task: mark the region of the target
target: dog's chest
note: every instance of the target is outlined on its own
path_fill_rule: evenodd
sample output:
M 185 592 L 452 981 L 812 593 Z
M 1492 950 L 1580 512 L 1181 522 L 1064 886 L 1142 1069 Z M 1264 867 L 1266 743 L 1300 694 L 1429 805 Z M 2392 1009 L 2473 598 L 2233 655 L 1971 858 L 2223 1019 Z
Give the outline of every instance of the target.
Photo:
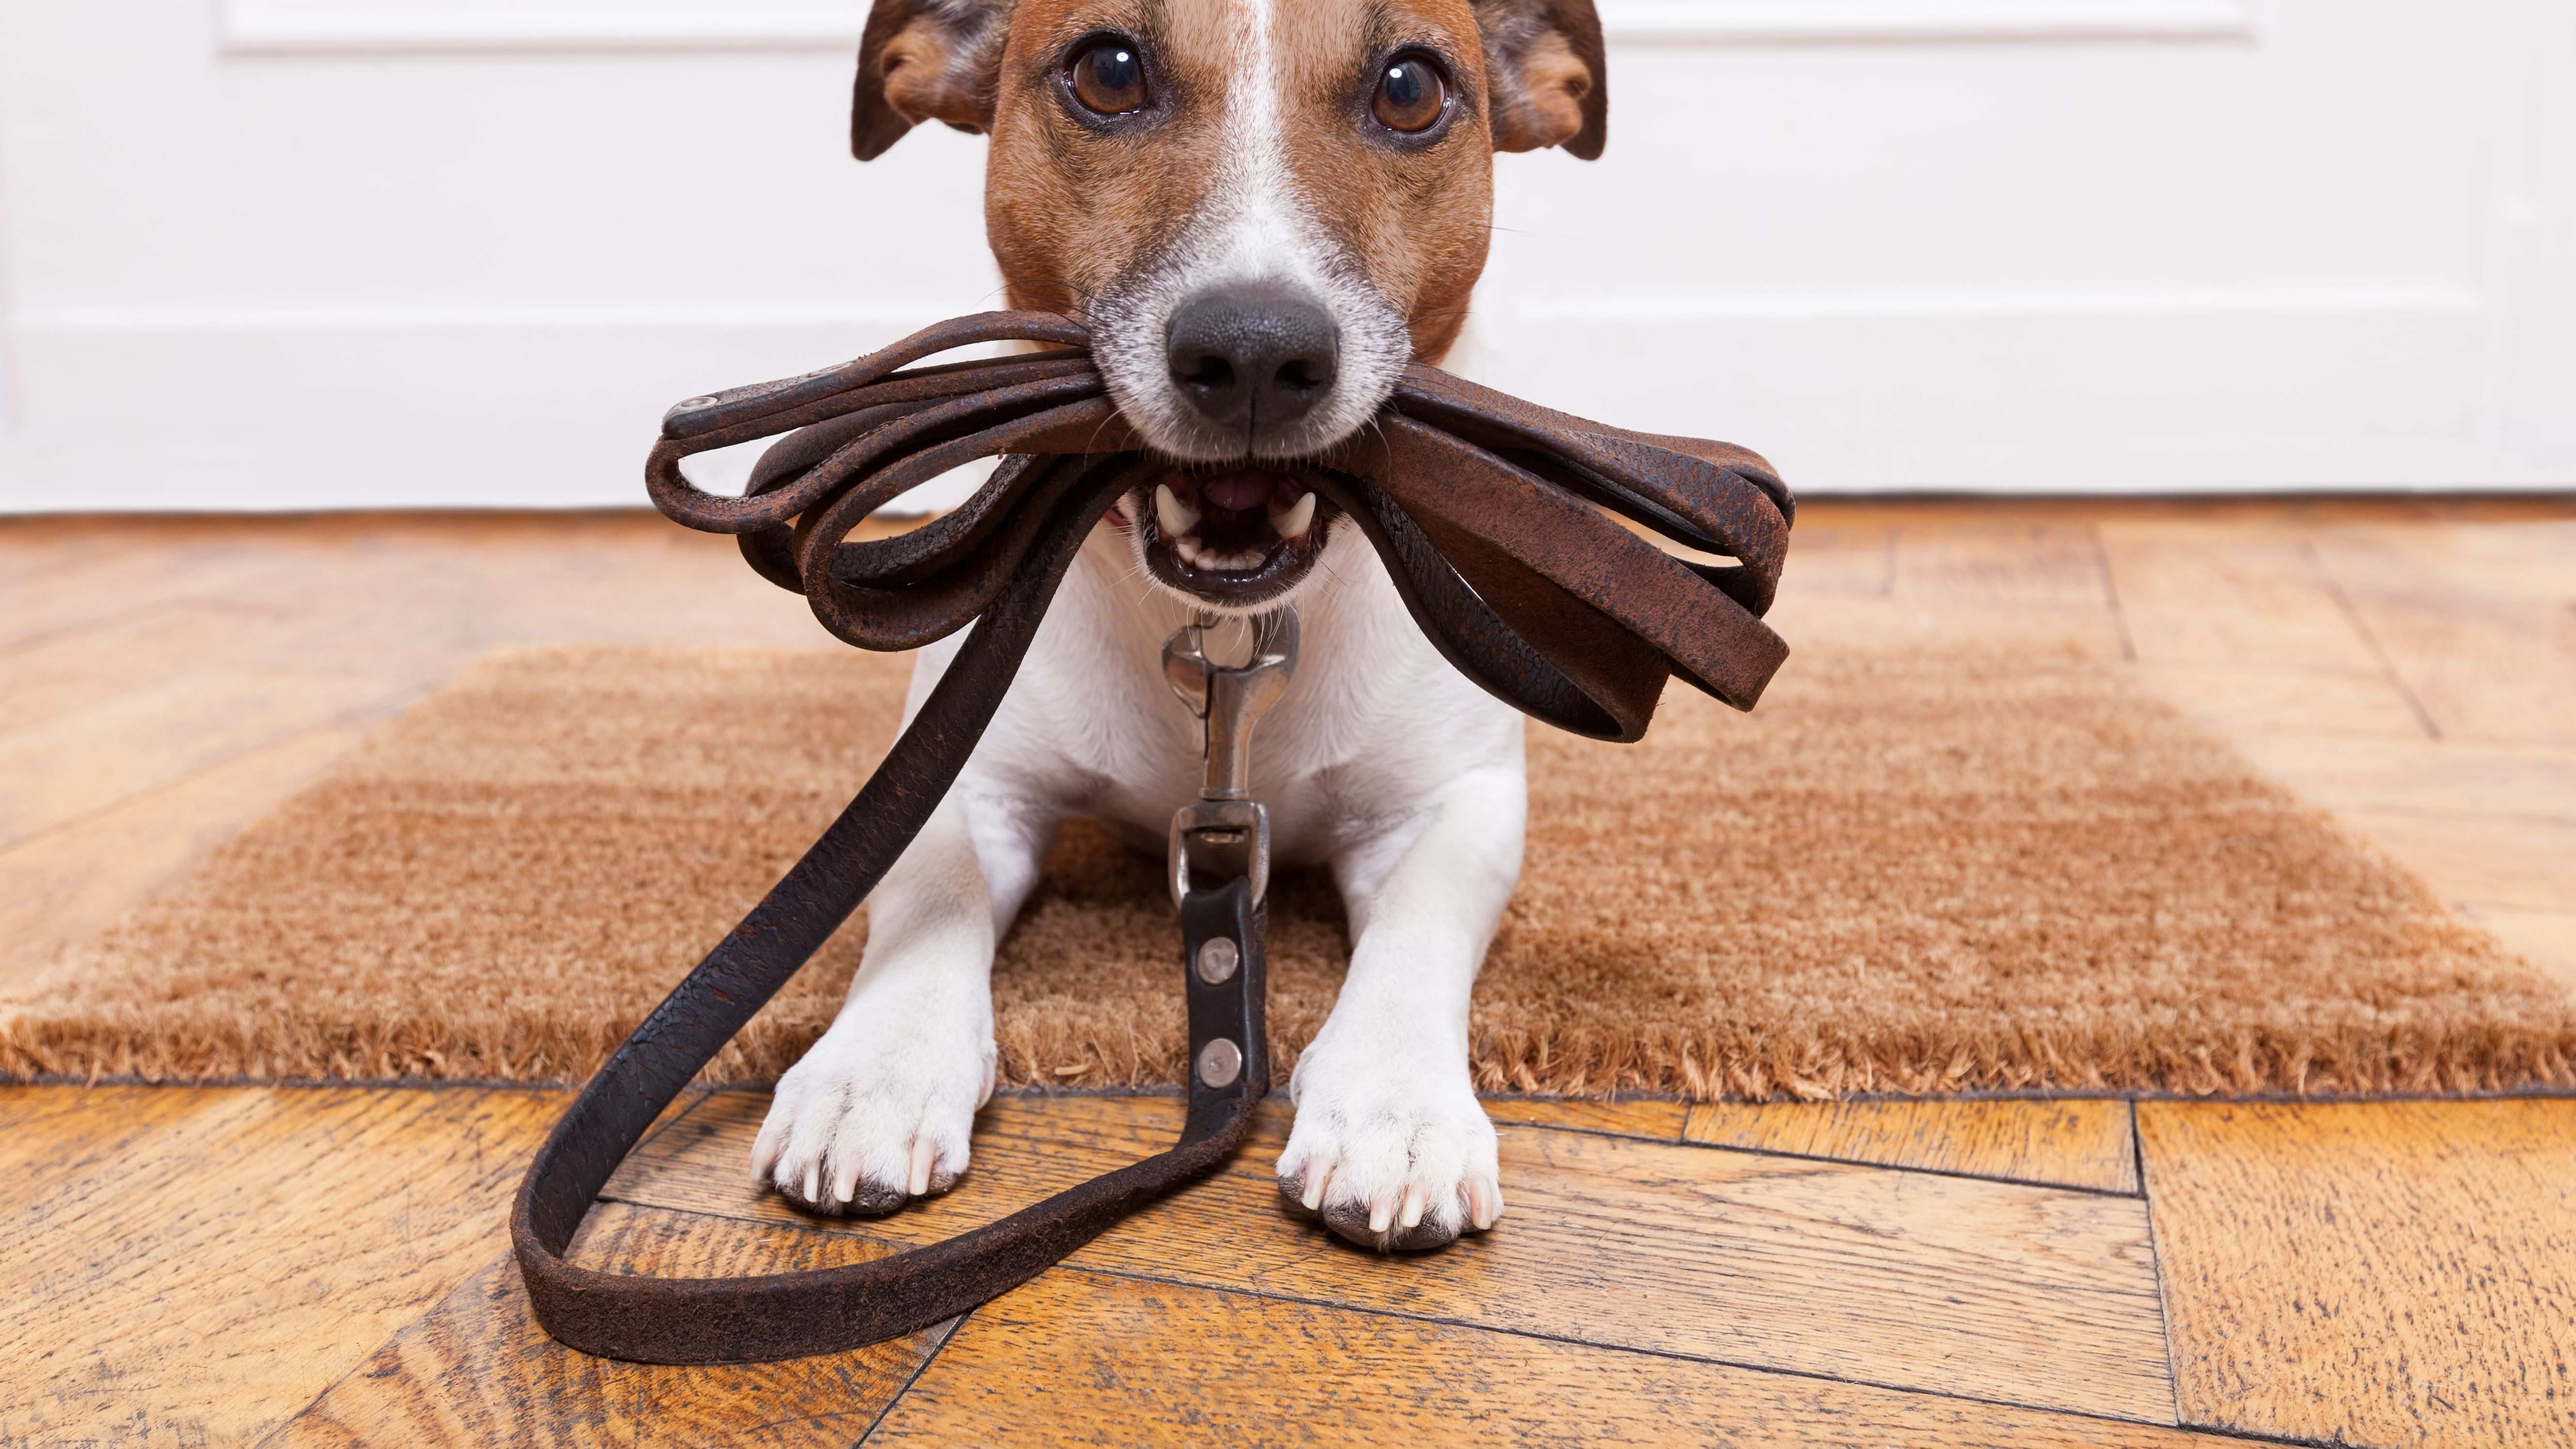
M 1252 789 L 1271 814 L 1275 851 L 1286 862 L 1314 861 L 1419 809 L 1432 794 L 1467 769 L 1518 764 L 1520 719 L 1447 666 L 1412 624 L 1374 555 L 1361 547 L 1333 558 L 1343 585 L 1302 607 L 1304 643 L 1293 684 L 1252 735 Z M 1070 576 L 979 759 L 1018 793 L 1044 800 L 1062 813 L 1097 817 L 1138 847 L 1159 850 L 1174 810 L 1197 797 L 1204 778 L 1200 724 L 1163 682 L 1159 666 L 1162 639 L 1183 620 L 1179 612 L 1140 604 L 1120 573 L 1087 552 Z

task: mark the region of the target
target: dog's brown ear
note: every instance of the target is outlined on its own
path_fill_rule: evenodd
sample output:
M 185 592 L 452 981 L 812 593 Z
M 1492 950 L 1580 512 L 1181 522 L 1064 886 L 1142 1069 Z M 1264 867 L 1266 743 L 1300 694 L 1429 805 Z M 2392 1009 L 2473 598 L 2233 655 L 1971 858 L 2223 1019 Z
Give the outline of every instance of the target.
M 919 122 L 936 120 L 971 133 L 989 130 L 1012 0 L 875 0 L 861 41 L 852 110 L 851 147 L 858 159 L 873 160 Z
M 1592 0 L 1473 0 L 1487 56 L 1490 124 L 1496 150 L 1523 151 L 1559 145 L 1580 159 L 1598 159 L 1606 141 L 1607 80 L 1601 29 Z

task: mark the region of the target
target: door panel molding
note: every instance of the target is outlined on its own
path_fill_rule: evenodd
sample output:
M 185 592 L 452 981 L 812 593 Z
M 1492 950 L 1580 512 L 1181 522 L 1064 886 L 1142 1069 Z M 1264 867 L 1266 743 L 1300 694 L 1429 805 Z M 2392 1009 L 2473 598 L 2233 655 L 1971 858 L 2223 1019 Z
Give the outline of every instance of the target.
M 503 0 L 222 0 L 221 43 L 228 53 L 341 53 L 379 51 L 771 48 L 846 50 L 856 45 L 864 9 L 852 0 L 767 0 L 738 6 L 703 0 L 551 0 L 529 5 Z M 1601 0 L 1599 10 L 1606 37 L 1615 42 L 1653 44 L 2087 39 L 2223 39 L 2250 36 L 2254 32 L 2253 0 Z

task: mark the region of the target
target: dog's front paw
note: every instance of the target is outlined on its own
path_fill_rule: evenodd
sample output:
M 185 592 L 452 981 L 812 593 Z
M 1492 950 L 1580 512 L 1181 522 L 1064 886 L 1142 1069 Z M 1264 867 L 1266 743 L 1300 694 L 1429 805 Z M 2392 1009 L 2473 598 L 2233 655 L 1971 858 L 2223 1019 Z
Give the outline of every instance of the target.
M 1292 1213 L 1318 1219 L 1346 1240 L 1381 1251 L 1434 1249 L 1491 1226 L 1502 1214 L 1496 1134 L 1462 1071 L 1439 1072 L 1364 1054 L 1318 1056 L 1320 1041 L 1298 1065 L 1297 1106 L 1291 1136 L 1275 1167 L 1279 1190 Z
M 984 1030 L 927 1031 L 928 1022 L 893 1020 L 873 1014 L 864 1021 L 839 1020 L 779 1082 L 752 1154 L 752 1176 L 812 1213 L 876 1216 L 897 1210 L 913 1198 L 947 1191 L 967 1168 L 973 1116 L 992 1091 L 996 1059 L 988 1025 Z

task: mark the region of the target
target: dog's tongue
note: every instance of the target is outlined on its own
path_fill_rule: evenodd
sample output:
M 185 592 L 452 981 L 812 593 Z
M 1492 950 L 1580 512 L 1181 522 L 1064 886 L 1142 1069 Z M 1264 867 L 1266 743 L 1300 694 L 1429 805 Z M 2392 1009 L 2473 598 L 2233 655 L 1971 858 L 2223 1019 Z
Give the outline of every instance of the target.
M 1267 509 L 1276 481 L 1275 475 L 1264 472 L 1245 471 L 1225 474 L 1202 483 L 1200 497 L 1217 508 L 1238 512 Z

